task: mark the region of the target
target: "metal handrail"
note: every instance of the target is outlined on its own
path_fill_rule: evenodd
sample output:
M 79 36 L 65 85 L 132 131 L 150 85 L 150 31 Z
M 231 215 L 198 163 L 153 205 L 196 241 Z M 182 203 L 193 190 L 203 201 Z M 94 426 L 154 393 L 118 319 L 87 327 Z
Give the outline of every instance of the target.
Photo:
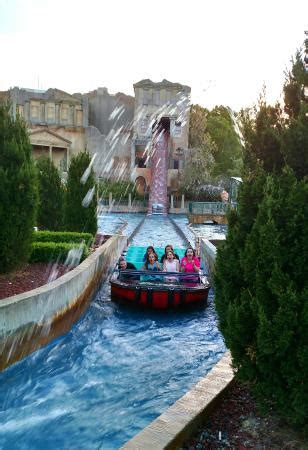
M 225 215 L 227 211 L 230 207 L 230 203 L 218 202 L 190 202 L 189 205 L 189 212 L 192 214 L 210 214 Z
M 167 272 L 163 271 L 141 270 L 117 270 L 116 268 L 110 281 L 118 279 L 120 281 L 125 281 L 130 280 L 137 284 L 140 280 L 140 276 L 151 277 L 151 280 L 145 280 L 145 282 L 162 283 L 164 279 L 173 278 L 172 282 L 165 281 L 169 285 L 177 285 L 182 282 L 186 283 L 197 283 L 205 285 L 209 285 L 209 283 L 205 272 L 201 270 L 198 272 Z

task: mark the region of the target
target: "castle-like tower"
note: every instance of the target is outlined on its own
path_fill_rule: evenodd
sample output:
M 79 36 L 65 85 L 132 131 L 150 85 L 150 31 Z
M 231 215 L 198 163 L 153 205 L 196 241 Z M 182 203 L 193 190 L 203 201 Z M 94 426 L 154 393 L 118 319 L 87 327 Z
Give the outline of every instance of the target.
M 164 214 L 167 212 L 167 192 L 177 191 L 180 170 L 183 168 L 185 156 L 188 146 L 190 94 L 191 89 L 187 86 L 177 83 L 172 83 L 166 80 L 156 83 L 149 80 L 143 80 L 134 84 L 135 98 L 135 106 L 133 128 L 133 136 L 131 144 L 131 179 L 142 188 L 150 191 L 149 212 L 151 214 L 153 205 L 162 204 Z

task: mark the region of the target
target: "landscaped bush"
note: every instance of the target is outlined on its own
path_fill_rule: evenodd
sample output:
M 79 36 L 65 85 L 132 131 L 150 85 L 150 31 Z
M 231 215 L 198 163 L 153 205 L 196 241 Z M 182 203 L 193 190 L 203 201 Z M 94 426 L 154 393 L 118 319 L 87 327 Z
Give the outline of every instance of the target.
M 134 183 L 127 181 L 118 181 L 100 180 L 99 185 L 99 194 L 101 198 L 109 198 L 109 194 L 111 191 L 113 199 L 118 200 L 122 200 L 127 199 L 130 192 L 132 195 L 132 200 L 143 200 L 148 197 L 148 193 L 140 194 L 136 191 L 136 187 Z
M 67 262 L 68 265 L 76 265 L 87 257 L 89 253 L 88 247 L 83 243 L 77 245 L 72 243 L 58 242 L 34 242 L 32 245 L 32 252 L 30 258 L 30 263 L 45 262 Z
M 89 245 L 93 242 L 93 235 L 89 233 L 67 232 L 40 231 L 33 233 L 33 242 L 43 242 L 66 243 L 80 243 L 84 242 Z

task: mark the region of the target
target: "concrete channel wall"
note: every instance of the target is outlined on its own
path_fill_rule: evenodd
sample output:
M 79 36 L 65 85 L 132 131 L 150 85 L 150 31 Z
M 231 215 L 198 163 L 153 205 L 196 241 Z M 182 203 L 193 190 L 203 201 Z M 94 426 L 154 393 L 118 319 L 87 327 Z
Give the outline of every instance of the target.
M 185 439 L 187 439 L 209 416 L 213 409 L 219 405 L 222 396 L 224 392 L 233 382 L 234 376 L 231 366 L 231 353 L 227 351 L 211 371 L 188 392 L 149 425 L 124 445 L 120 450 L 178 450 Z
M 127 245 L 127 236 L 115 235 L 97 249 L 77 267 L 63 276 L 50 283 L 28 292 L 16 295 L 0 301 L 0 371 L 50 342 L 53 338 L 66 333 L 85 311 L 91 299 L 96 292 L 101 282 L 107 277 L 108 273 L 115 263 L 119 255 Z
M 217 240 L 213 240 L 201 239 L 200 244 L 200 258 L 202 262 L 204 262 L 205 266 L 208 267 L 210 280 L 213 281 L 213 274 L 216 257 L 217 249 L 218 245 L 220 245 L 224 240 L 225 239 Z

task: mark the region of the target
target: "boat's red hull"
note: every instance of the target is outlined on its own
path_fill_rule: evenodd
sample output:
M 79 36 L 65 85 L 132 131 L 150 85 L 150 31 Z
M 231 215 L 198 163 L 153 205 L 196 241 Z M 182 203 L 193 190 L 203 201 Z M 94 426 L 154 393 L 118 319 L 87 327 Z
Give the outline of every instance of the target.
M 206 306 L 210 287 L 209 285 L 205 286 L 201 285 L 176 287 L 172 286 L 143 286 L 125 283 L 118 280 L 110 281 L 111 285 L 111 299 L 128 305 L 144 308 L 149 308 L 162 310 L 167 309 L 175 309 L 184 307 L 199 306 Z

